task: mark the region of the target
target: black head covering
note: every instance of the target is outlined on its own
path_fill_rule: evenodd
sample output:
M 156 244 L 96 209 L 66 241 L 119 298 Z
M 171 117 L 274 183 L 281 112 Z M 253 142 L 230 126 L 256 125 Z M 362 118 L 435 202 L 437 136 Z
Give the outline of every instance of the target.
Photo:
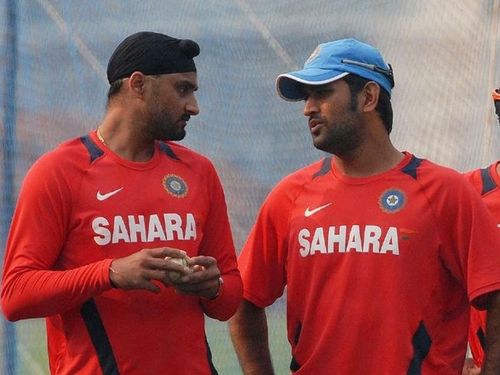
M 119 44 L 113 53 L 108 63 L 107 72 L 107 77 L 110 84 L 121 78 L 129 77 L 134 71 L 139 71 L 146 75 L 170 74 L 175 73 L 196 72 L 196 67 L 193 58 L 201 52 L 198 44 L 191 40 L 174 38 L 164 34 L 152 32 L 139 32 L 129 36 Z

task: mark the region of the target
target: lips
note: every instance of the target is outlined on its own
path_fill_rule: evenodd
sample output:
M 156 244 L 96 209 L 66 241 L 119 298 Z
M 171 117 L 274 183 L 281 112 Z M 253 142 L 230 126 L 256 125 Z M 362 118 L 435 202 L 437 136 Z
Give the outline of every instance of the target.
M 318 119 L 310 119 L 309 122 L 308 122 L 311 133 L 313 133 L 313 134 L 318 132 L 323 122 Z
M 188 121 L 189 121 L 190 117 L 189 115 L 185 115 L 184 117 L 183 115 L 179 121 L 179 124 L 183 127 L 185 127 L 186 126 Z

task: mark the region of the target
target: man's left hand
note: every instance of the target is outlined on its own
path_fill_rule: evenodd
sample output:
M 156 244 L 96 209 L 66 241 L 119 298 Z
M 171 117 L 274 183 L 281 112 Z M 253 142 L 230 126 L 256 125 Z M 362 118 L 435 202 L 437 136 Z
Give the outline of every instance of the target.
M 219 279 L 221 275 L 217 265 L 217 261 L 215 258 L 208 256 L 199 256 L 190 258 L 188 265 L 192 267 L 193 272 L 185 275 L 182 277 L 180 282 L 175 284 L 175 289 L 183 294 L 190 295 L 212 299 L 218 295 L 221 284 Z

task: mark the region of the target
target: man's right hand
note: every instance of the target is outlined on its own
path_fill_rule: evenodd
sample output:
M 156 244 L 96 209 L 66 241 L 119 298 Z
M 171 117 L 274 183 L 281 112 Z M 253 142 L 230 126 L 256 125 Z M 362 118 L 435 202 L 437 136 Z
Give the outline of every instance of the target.
M 167 275 L 167 271 L 175 271 L 179 272 L 183 275 L 189 273 L 189 269 L 175 262 L 164 259 L 167 257 L 175 258 L 182 257 L 186 255 L 184 251 L 172 248 L 164 247 L 160 248 L 143 249 L 138 252 L 126 257 L 114 259 L 111 264 L 109 274 L 110 280 L 114 287 L 125 290 L 142 289 L 156 293 L 160 293 L 160 288 L 151 281 L 156 280 L 161 282 L 166 286 L 171 286 L 171 282 Z

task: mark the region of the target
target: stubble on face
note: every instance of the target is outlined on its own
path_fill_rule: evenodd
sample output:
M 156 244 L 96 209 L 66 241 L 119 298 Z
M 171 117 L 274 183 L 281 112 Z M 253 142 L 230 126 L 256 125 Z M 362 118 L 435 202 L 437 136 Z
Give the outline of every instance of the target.
M 148 122 L 146 125 L 147 131 L 149 132 L 153 139 L 164 141 L 178 141 L 184 139 L 186 135 L 185 127 L 181 125 L 181 121 L 188 121 L 190 116 L 186 114 L 178 117 L 173 112 L 166 104 L 162 103 L 157 85 L 154 85 L 151 97 L 151 102 Z
M 359 148 L 362 143 L 362 134 L 363 126 L 360 115 L 357 110 L 357 102 L 355 98 L 351 98 L 351 102 L 343 108 L 340 112 L 334 116 L 337 118 L 329 121 L 325 120 L 326 125 L 322 130 L 323 134 L 313 135 L 313 144 L 318 149 L 335 155 L 341 157 L 351 155 Z

